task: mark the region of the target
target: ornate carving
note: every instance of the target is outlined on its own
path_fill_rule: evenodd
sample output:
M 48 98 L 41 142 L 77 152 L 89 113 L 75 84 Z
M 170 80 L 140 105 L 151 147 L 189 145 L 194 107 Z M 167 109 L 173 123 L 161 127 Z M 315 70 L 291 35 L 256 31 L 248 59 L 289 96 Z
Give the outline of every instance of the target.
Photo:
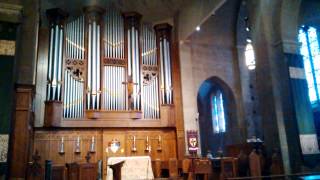
M 151 84 L 149 83 L 153 82 L 153 80 L 157 77 L 157 73 L 148 71 L 146 71 L 142 73 L 143 75 L 143 85 L 146 85 L 144 86 Z
M 114 59 L 104 58 L 103 63 L 106 65 L 110 65 L 121 66 L 125 66 L 126 64 L 126 60 L 124 59 Z
M 68 59 L 65 61 L 66 69 L 70 71 L 72 75 L 75 79 L 83 80 L 84 79 L 85 69 L 85 64 L 83 60 Z
M 7 162 L 8 145 L 9 139 L 9 135 L 5 134 L 1 134 L 3 135 L 0 135 L 0 162 Z
M 15 41 L 5 40 L 0 40 L 0 55 L 13 56 L 15 55 Z

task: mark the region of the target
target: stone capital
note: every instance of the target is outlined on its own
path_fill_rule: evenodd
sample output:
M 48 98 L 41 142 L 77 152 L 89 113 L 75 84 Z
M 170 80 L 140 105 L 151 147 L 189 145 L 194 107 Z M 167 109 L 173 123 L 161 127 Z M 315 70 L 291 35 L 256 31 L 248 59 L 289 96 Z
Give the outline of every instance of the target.
M 284 53 L 295 54 L 300 54 L 300 51 L 301 43 L 296 40 L 281 40 L 279 41 L 274 43 L 273 45 L 277 47 L 281 47 L 282 46 Z

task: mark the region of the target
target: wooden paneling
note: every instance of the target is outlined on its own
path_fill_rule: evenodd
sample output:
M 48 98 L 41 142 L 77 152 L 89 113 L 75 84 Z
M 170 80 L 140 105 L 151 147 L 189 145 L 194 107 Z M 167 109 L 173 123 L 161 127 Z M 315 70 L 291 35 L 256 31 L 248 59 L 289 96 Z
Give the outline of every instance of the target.
M 62 164 L 76 162 L 80 163 L 85 161 L 85 157 L 90 147 L 92 136 L 95 136 L 95 153 L 91 153 L 91 158 L 90 162 L 95 163 L 99 160 L 103 160 L 104 176 L 106 172 L 107 157 L 122 156 L 151 156 L 152 160 L 158 159 L 162 161 L 167 161 L 171 158 L 177 158 L 176 137 L 176 133 L 174 129 L 135 129 L 131 128 L 125 129 L 102 129 L 87 130 L 83 129 L 67 130 L 48 130 L 44 129 L 35 131 L 34 142 L 34 147 L 33 151 L 38 150 L 41 157 L 41 164 L 44 164 L 44 160 L 52 160 L 53 164 Z M 114 139 L 120 142 L 120 147 L 118 151 L 114 153 L 108 147 L 109 143 Z M 75 146 L 78 136 L 81 141 L 80 145 L 81 153 L 75 153 Z M 64 154 L 59 154 L 59 150 L 62 136 L 64 139 Z M 147 135 L 149 138 L 149 143 L 151 146 L 151 152 L 145 151 L 146 147 L 146 141 Z M 136 136 L 136 145 L 137 151 L 132 153 L 133 136 Z M 159 151 L 159 136 L 161 136 L 160 146 L 161 148 Z
M 32 144 L 31 140 L 32 132 L 32 110 L 33 86 L 17 86 L 16 93 L 16 104 L 15 115 L 13 124 L 13 128 L 11 144 L 11 160 L 10 169 L 11 177 L 16 178 L 24 178 L 26 174 L 27 164 L 30 153 L 31 146 Z

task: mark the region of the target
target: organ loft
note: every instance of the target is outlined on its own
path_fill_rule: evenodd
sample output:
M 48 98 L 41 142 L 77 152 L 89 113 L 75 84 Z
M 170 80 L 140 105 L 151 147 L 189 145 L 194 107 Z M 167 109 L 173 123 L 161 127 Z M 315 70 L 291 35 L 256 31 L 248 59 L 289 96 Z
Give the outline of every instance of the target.
M 320 27 L 319 23 L 320 3 L 316 0 L 174 0 L 117 0 L 102 1 L 86 0 L 0 0 L 0 179 L 90 180 L 201 179 L 207 180 L 276 178 L 281 179 L 320 179 L 319 148 L 320 124 Z

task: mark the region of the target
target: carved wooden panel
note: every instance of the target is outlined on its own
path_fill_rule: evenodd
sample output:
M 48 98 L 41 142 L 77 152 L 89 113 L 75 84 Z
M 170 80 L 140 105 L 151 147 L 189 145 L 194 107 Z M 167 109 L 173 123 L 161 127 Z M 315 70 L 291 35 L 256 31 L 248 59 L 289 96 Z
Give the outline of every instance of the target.
M 31 111 L 33 92 L 32 87 L 18 86 L 16 92 L 16 97 L 15 118 L 13 124 L 12 144 L 11 155 L 12 153 L 11 160 L 10 171 L 12 178 L 24 178 L 26 175 L 27 164 L 30 153 L 32 142 L 31 143 L 32 130 L 31 126 L 32 120 L 32 109 Z
M 62 130 L 36 130 L 34 138 L 34 147 L 33 151 L 38 150 L 41 157 L 41 164 L 44 164 L 44 161 L 49 159 L 52 160 L 53 164 L 62 164 L 76 162 L 81 163 L 85 162 L 85 157 L 90 148 L 93 136 L 95 140 L 95 153 L 91 153 L 90 163 L 95 163 L 99 160 L 103 160 L 103 172 L 106 176 L 106 161 L 108 157 L 121 156 L 151 156 L 152 160 L 158 159 L 162 161 L 167 161 L 171 158 L 177 158 L 176 141 L 176 134 L 174 129 L 117 129 L 119 128 L 111 129 L 104 129 L 89 130 L 80 129 Z M 75 149 L 78 137 L 80 140 L 80 153 L 76 153 Z M 134 135 L 135 136 L 136 146 L 136 151 L 132 152 L 133 140 Z M 64 153 L 58 153 L 61 149 L 62 136 L 63 137 Z M 146 152 L 147 143 L 146 138 L 148 137 L 148 144 L 151 150 Z M 119 145 L 118 149 L 114 148 L 115 144 Z

